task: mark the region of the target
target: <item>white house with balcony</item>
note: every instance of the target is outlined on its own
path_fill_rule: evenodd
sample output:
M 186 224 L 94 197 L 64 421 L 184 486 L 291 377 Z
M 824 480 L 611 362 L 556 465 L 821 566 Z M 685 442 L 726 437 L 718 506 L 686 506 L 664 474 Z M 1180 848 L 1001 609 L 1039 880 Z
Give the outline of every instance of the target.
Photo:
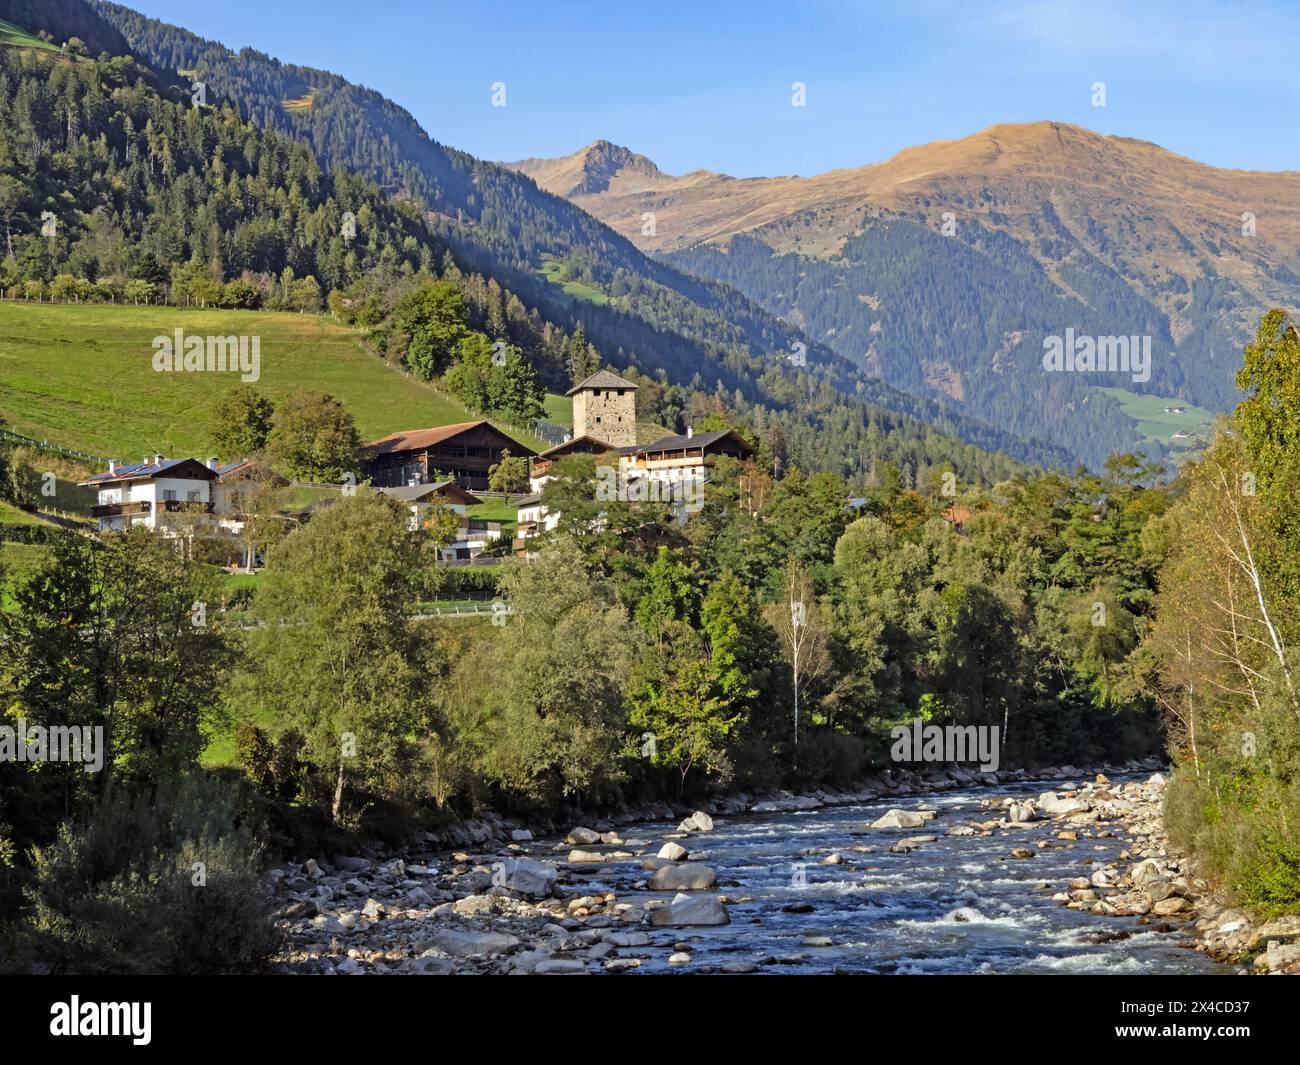
M 196 517 L 201 521 L 213 512 L 213 483 L 218 477 L 215 459 L 207 464 L 192 458 L 167 459 L 162 454 L 135 464 L 110 463 L 108 470 L 79 483 L 97 490 L 97 501 L 90 514 L 97 520 L 99 531 L 118 531 L 140 525 L 155 531 L 174 532 L 183 526 L 192 525 Z
M 450 512 L 458 517 L 455 539 L 441 548 L 440 559 L 446 562 L 466 562 L 478 557 L 495 541 L 501 537 L 501 523 L 468 517 L 467 507 L 482 504 L 482 500 L 463 488 L 454 480 L 449 479 L 434 483 L 379 488 L 380 492 L 408 506 L 411 512 L 412 528 L 418 528 L 428 520 L 426 512 L 433 508 Z

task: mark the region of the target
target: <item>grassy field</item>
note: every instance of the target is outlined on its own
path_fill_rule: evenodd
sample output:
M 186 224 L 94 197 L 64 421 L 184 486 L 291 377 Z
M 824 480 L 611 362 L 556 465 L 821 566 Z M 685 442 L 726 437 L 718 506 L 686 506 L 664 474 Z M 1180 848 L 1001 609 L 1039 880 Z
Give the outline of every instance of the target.
M 576 281 L 565 281 L 559 276 L 564 266 L 561 262 L 552 258 L 545 258 L 541 264 L 539 271 L 548 281 L 561 287 L 565 294 L 571 298 L 602 305 L 610 303 L 610 298 L 599 289 L 585 283 Z
M 1175 448 L 1188 448 L 1201 446 L 1213 421 L 1214 413 L 1177 399 L 1132 393 L 1120 388 L 1107 387 L 1098 389 L 1119 402 L 1124 413 L 1136 422 L 1138 430 L 1146 439 L 1159 442 Z M 1171 437 L 1178 431 L 1193 434 L 1193 438 L 1175 440 Z M 1163 412 L 1164 407 L 1182 407 L 1184 412 L 1180 414 Z
M 33 525 L 42 524 L 36 517 L 6 502 L 0 501 L 0 525 Z
M 572 398 L 556 393 L 546 393 L 544 400 L 545 419 L 562 426 L 571 427 L 573 415 Z
M 313 105 L 316 92 L 313 88 L 302 96 L 294 99 L 287 99 L 281 102 L 281 106 L 286 112 L 293 113 L 310 111 Z
M 59 47 L 30 34 L 25 30 L 0 18 L 0 45 L 7 45 L 19 47 L 33 47 L 58 51 Z
M 254 387 L 274 401 L 302 387 L 331 393 L 348 406 L 365 440 L 396 431 L 474 420 L 464 407 L 432 386 L 412 378 L 361 349 L 350 330 L 326 317 L 288 313 L 99 305 L 38 304 L 0 301 L 0 416 L 15 433 L 101 456 L 133 461 L 147 454 L 204 456 L 210 452 L 210 412 L 216 400 L 240 380 L 236 373 L 165 373 L 152 370 L 153 337 L 183 329 L 187 334 L 260 336 L 260 378 Z M 538 451 L 546 444 L 525 435 L 520 440 Z

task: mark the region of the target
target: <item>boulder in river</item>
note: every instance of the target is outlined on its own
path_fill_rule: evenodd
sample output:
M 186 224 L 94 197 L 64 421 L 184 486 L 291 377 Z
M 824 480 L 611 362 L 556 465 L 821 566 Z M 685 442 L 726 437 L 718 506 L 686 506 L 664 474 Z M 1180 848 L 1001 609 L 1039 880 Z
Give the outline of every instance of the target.
M 519 894 L 536 897 L 544 897 L 550 894 L 558 875 L 557 867 L 546 862 L 524 858 L 507 860 L 501 864 L 505 887 Z
M 690 896 L 680 893 L 670 904 L 658 907 L 650 912 L 650 924 L 656 927 L 704 926 L 726 925 L 730 923 L 727 909 L 712 896 Z
M 684 863 L 680 865 L 665 866 L 657 871 L 650 881 L 650 889 L 655 890 L 670 890 L 683 891 L 712 889 L 716 884 L 716 874 L 711 868 L 699 863 Z
M 923 827 L 927 821 L 935 816 L 934 811 L 916 811 L 893 809 L 875 821 L 871 823 L 870 827 L 876 829 L 906 829 Z
M 679 844 L 669 840 L 659 851 L 657 857 L 661 859 L 666 859 L 672 861 L 681 861 L 685 860 L 688 854 L 687 850 Z
M 713 819 L 707 813 L 697 810 L 679 824 L 678 830 L 685 832 L 712 832 L 714 827 Z
M 606 856 L 599 853 L 580 849 L 573 849 L 570 853 L 567 860 L 572 864 L 603 864 L 609 860 Z
M 1045 792 L 1039 796 L 1037 805 L 1044 813 L 1051 817 L 1062 817 L 1077 813 L 1086 813 L 1091 809 L 1090 804 L 1085 800 L 1077 798 L 1061 798 L 1054 792 Z
M 586 846 L 600 843 L 600 833 L 585 827 L 576 827 L 565 837 L 565 843 L 571 846 Z
M 520 944 L 518 937 L 506 933 L 465 931 L 445 928 L 436 930 L 423 945 L 427 948 L 432 948 L 447 954 L 461 956 L 496 954 L 508 952 Z

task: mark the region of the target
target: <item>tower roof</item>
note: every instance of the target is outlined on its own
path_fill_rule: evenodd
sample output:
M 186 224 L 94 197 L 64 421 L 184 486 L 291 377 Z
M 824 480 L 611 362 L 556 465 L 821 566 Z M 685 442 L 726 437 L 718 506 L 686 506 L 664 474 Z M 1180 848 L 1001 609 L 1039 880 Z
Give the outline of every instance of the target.
M 625 379 L 610 371 L 602 369 L 576 385 L 566 392 L 566 396 L 571 396 L 580 391 L 585 390 L 618 388 L 635 389 L 639 387 L 634 383 Z

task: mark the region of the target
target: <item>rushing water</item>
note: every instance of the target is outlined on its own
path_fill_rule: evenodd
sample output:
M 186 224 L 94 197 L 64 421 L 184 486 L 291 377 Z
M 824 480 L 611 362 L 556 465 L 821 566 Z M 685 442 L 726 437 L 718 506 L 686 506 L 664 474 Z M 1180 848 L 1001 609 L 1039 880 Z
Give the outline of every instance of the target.
M 651 933 L 656 944 L 688 943 L 692 963 L 668 967 L 662 950 L 639 971 L 697 971 L 702 967 L 768 960 L 761 971 L 791 973 L 855 972 L 889 974 L 1002 973 L 1225 973 L 1230 969 L 1187 947 L 1189 932 L 1159 932 L 1131 917 L 1103 917 L 1068 909 L 1049 897 L 1098 864 L 1114 861 L 1127 842 L 1119 825 L 1096 826 L 1117 832 L 1115 837 L 1094 839 L 1081 834 L 1072 848 L 1055 838 L 1060 823 L 1042 822 L 1029 829 L 995 830 L 991 836 L 946 836 L 948 827 L 999 818 L 979 801 L 994 795 L 1033 795 L 1062 785 L 1059 780 L 955 791 L 802 812 L 717 819 L 715 831 L 683 840 L 693 859 L 709 864 L 718 873 L 718 893 L 729 897 L 730 926 L 659 929 Z M 937 809 L 940 815 L 924 828 L 886 831 L 868 829 L 868 824 L 889 809 Z M 670 823 L 628 827 L 628 836 L 658 841 L 675 829 Z M 628 892 L 626 880 L 610 871 L 602 882 L 626 901 L 655 896 Z M 919 834 L 939 837 L 907 853 L 890 853 L 891 844 Z M 830 947 L 802 945 L 809 935 L 830 937 Z M 818 865 L 830 850 L 842 855 L 843 865 Z M 1010 859 L 1015 847 L 1034 848 L 1033 859 Z M 811 913 L 789 913 L 783 907 L 811 905 Z M 1054 847 L 1037 850 L 1039 839 L 1051 839 Z M 849 849 L 857 845 L 873 848 L 865 853 Z

